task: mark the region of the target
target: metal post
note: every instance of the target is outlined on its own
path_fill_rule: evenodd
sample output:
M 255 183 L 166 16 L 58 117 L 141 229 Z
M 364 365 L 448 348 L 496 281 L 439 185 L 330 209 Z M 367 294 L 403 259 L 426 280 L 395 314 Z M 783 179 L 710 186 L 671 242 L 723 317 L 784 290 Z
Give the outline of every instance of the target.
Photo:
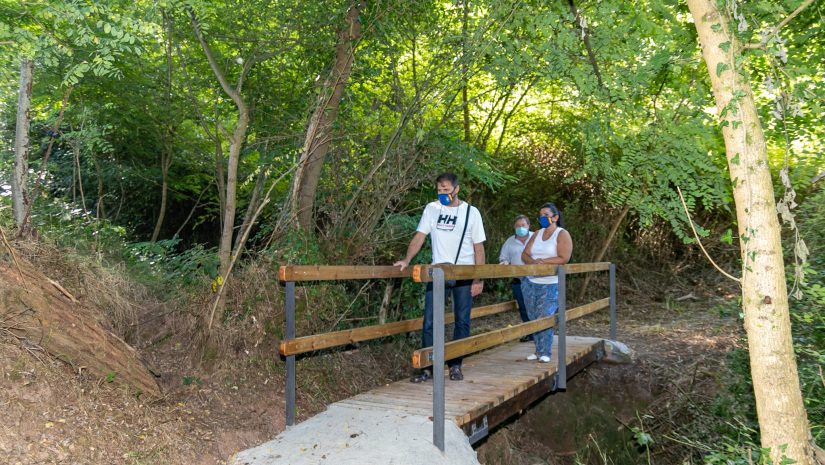
M 609 266 L 609 300 L 610 322 L 610 339 L 615 341 L 617 337 L 617 327 L 616 304 L 616 265 L 612 262 Z
M 557 266 L 558 286 L 558 315 L 557 319 L 558 323 L 558 362 L 556 386 L 556 390 L 566 390 L 566 274 L 564 265 Z
M 430 272 L 432 277 L 433 289 L 432 297 L 434 342 L 433 347 L 434 356 L 432 368 L 433 372 L 433 442 L 443 454 L 445 450 L 445 382 L 444 375 L 445 353 L 445 318 L 444 314 L 445 306 L 445 286 L 444 271 L 439 268 L 433 268 Z
M 286 369 L 287 373 L 286 386 L 286 425 L 291 426 L 295 424 L 296 402 L 296 360 L 295 355 L 290 355 L 286 357 Z M 286 314 L 286 320 L 285 337 L 287 340 L 294 339 L 296 334 L 295 325 L 295 282 L 291 281 L 286 283 L 286 296 L 285 300 Z

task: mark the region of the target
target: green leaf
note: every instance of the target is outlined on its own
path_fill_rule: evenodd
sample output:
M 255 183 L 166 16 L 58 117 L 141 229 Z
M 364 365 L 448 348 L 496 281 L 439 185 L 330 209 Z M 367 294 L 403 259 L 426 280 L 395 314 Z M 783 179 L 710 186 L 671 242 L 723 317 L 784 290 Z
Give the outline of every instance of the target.
M 739 165 L 740 161 L 740 154 L 738 153 L 736 153 L 734 157 L 731 158 L 730 163 L 735 165 Z
M 713 32 L 719 33 L 722 29 L 722 27 L 720 23 L 716 23 L 710 26 Z
M 727 64 L 723 62 L 719 62 L 716 67 L 716 73 L 717 77 L 720 77 L 722 73 L 730 68 Z
M 725 233 L 721 236 L 720 241 L 728 245 L 732 245 L 732 231 L 730 228 L 725 231 Z
M 726 53 L 728 53 L 730 49 L 731 44 L 730 41 L 727 41 L 719 44 L 719 48 L 725 52 Z

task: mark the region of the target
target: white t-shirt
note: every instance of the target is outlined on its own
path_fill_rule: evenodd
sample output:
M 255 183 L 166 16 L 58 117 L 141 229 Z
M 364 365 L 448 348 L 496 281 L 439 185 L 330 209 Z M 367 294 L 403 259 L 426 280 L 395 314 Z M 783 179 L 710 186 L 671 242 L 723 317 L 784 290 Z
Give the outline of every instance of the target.
M 471 265 L 475 263 L 474 245 L 485 241 L 486 237 L 483 226 L 482 218 L 477 208 L 470 206 L 467 202 L 462 202 L 456 207 L 443 206 L 440 202 L 436 201 L 426 205 L 417 229 L 421 233 L 430 235 L 432 244 L 432 264 L 450 263 Z M 455 262 L 459 244 L 467 217 L 467 208 L 470 208 L 469 215 L 469 220 L 458 260 Z
M 544 228 L 535 233 L 536 237 L 531 248 L 531 257 L 534 259 L 541 259 L 557 257 L 557 240 L 559 235 L 563 228 L 557 227 L 548 240 L 544 242 L 543 238 Z M 530 281 L 537 284 L 554 284 L 558 283 L 558 276 L 527 276 Z
M 533 233 L 528 231 L 525 242 L 520 241 L 515 235 L 510 236 L 503 245 L 499 257 L 499 262 L 507 262 L 512 265 L 523 265 L 522 253 L 526 245 Z

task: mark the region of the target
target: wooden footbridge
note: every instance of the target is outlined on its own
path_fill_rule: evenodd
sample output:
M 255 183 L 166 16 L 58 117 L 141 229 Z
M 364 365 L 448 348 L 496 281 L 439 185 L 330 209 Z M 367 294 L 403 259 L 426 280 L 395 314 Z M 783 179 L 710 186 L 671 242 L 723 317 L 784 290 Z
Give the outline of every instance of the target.
M 288 426 L 295 423 L 296 355 L 309 353 L 396 334 L 421 330 L 422 318 L 299 337 L 295 333 L 295 290 L 296 282 L 404 278 L 433 283 L 434 323 L 434 346 L 413 351 L 411 359 L 413 368 L 444 366 L 444 361 L 464 355 L 464 381 L 445 381 L 445 376 L 435 376 L 430 383 L 414 384 L 404 380 L 383 386 L 342 401 L 338 404 L 367 410 L 392 411 L 433 418 L 433 442 L 444 452 L 444 421 L 452 421 L 463 429 L 471 444 L 486 436 L 489 430 L 518 413 L 548 393 L 566 390 L 566 380 L 590 364 L 602 359 L 606 351 L 604 339 L 566 336 L 566 322 L 606 308 L 610 311 L 610 340 L 616 340 L 616 304 L 615 265 L 608 262 L 560 265 L 418 265 L 404 271 L 391 267 L 348 266 L 281 266 L 278 277 L 286 286 L 286 324 L 285 337 L 278 347 L 287 364 L 286 414 Z M 559 310 L 557 315 L 503 328 L 445 343 L 444 326 L 453 321 L 452 312 L 444 313 L 445 280 L 505 278 L 531 276 L 557 275 L 559 279 Z M 566 276 L 570 274 L 609 271 L 609 296 L 572 309 L 566 306 Z M 533 351 L 533 343 L 518 343 L 520 337 L 556 326 L 552 363 L 529 362 L 525 357 Z M 517 309 L 515 302 L 511 301 L 472 309 L 471 318 L 475 319 Z

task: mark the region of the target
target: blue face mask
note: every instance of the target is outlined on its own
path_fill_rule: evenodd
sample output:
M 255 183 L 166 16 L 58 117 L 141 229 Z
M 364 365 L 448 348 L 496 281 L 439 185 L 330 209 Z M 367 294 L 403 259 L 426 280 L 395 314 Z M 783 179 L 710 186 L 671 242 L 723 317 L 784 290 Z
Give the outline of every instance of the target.
M 519 227 L 515 229 L 515 235 L 519 237 L 523 237 L 527 236 L 528 232 L 529 231 L 527 227 Z
M 538 219 L 540 224 L 542 228 L 548 228 L 551 224 L 549 217 L 541 216 Z
M 441 204 L 445 206 L 449 206 L 452 202 L 453 200 L 453 194 L 438 193 L 438 199 Z

